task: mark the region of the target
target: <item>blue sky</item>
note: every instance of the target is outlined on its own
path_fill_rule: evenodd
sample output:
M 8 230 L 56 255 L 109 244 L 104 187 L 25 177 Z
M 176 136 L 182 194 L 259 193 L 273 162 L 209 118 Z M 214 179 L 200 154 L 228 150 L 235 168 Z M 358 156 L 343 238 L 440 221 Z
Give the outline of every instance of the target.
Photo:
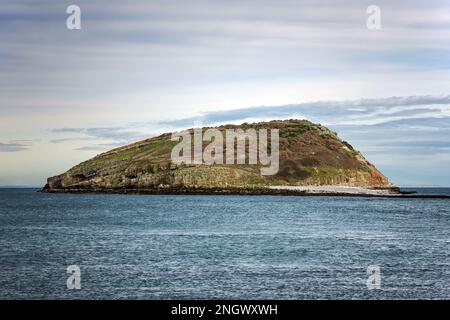
M 202 121 L 205 125 L 275 119 L 304 118 L 327 125 L 361 151 L 394 182 L 400 185 L 450 186 L 450 71 L 450 3 L 446 1 L 315 1 L 290 0 L 164 1 L 20 1 L 1 0 L 0 5 L 0 185 L 43 185 L 47 177 L 61 173 L 76 164 L 108 149 L 163 132 L 193 126 L 195 121 Z M 82 30 L 66 29 L 66 7 L 72 4 L 80 5 L 82 14 Z M 381 31 L 368 30 L 366 8 L 373 3 L 381 8 Z

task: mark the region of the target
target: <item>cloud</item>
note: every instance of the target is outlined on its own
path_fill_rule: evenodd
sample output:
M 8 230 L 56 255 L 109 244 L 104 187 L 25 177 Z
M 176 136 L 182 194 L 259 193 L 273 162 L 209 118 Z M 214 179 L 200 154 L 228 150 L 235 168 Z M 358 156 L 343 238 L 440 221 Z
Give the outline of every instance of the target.
M 1 143 L 0 141 L 0 152 L 16 152 L 25 151 L 29 149 L 31 145 L 29 143 L 25 143 L 17 141 L 9 143 Z
M 394 97 L 379 99 L 366 99 L 347 101 L 323 101 L 277 106 L 269 106 L 253 107 L 221 111 L 205 112 L 197 116 L 182 119 L 162 121 L 161 125 L 170 125 L 176 127 L 190 126 L 195 122 L 201 121 L 206 124 L 214 124 L 239 121 L 244 121 L 248 119 L 283 119 L 295 117 L 299 117 L 326 124 L 342 124 L 351 122 L 352 124 L 363 123 L 371 124 L 387 122 L 397 120 L 414 118 L 426 116 L 427 117 L 434 116 L 439 118 L 450 114 L 450 95 L 445 96 L 422 96 Z
M 93 127 L 91 128 L 59 128 L 51 130 L 54 133 L 78 133 L 84 135 L 84 137 L 75 137 L 63 139 L 56 139 L 52 141 L 57 143 L 72 140 L 100 139 L 105 139 L 119 141 L 131 141 L 136 139 L 145 138 L 149 136 L 139 131 L 134 131 L 127 127 Z
M 79 147 L 74 150 L 86 151 L 101 150 L 106 150 L 111 148 L 125 145 L 132 142 L 148 138 L 153 135 L 141 131 L 135 130 L 131 127 L 93 127 L 91 128 L 58 128 L 50 130 L 54 133 L 59 134 L 71 134 L 75 133 L 80 135 L 64 138 L 60 138 L 49 140 L 49 142 L 58 144 L 70 142 L 77 142 L 92 141 L 103 142 L 101 143 L 95 143 Z
M 52 132 L 57 133 L 81 133 L 85 131 L 85 129 L 79 128 L 56 128 L 58 129 L 53 129 Z
M 84 146 L 77 148 L 74 150 L 85 151 L 104 151 L 109 150 L 113 148 L 119 147 L 125 145 L 122 143 L 105 143 L 101 144 L 96 144 Z
M 97 138 L 91 137 L 74 137 L 70 138 L 63 138 L 53 139 L 49 140 L 50 143 L 59 144 L 69 142 L 74 142 L 83 141 L 94 140 Z

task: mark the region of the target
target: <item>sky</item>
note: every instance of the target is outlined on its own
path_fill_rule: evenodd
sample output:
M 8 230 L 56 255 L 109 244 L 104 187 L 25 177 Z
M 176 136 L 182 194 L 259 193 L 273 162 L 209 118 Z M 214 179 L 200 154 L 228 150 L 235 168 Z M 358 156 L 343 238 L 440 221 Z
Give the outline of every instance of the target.
M 303 118 L 328 126 L 359 150 L 393 182 L 401 186 L 450 186 L 450 1 L 384 1 L 222 0 L 72 1 L 48 1 L 0 0 L 0 185 L 44 186 L 47 177 L 59 174 L 77 164 L 111 148 L 169 131 L 192 127 L 199 121 L 206 125 L 278 119 Z M 81 8 L 81 30 L 68 30 L 66 7 L 74 4 Z M 370 4 L 380 7 L 381 30 L 369 30 L 366 24 L 369 14 L 365 11 Z

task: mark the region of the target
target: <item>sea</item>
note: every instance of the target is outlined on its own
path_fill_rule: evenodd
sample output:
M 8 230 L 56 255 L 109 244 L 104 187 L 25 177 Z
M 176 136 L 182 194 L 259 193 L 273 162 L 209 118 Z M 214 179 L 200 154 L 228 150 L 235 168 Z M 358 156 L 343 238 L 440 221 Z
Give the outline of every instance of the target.
M 450 199 L 393 199 L 387 198 L 283 196 L 143 195 L 57 194 L 38 193 L 36 189 L 0 189 L 0 299 L 302 299 L 450 299 Z M 450 189 L 438 188 L 406 189 L 421 194 L 450 194 Z

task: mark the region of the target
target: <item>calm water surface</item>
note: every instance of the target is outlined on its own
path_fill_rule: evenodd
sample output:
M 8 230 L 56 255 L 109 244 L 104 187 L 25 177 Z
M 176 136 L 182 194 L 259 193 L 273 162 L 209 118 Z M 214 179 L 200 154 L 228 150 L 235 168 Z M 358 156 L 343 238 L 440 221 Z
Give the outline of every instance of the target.
M 392 199 L 370 198 L 256 196 L 188 196 L 86 195 L 42 194 L 32 189 L 0 189 L 0 299 L 79 299 L 196 299 L 213 298 L 236 299 L 294 299 L 317 298 L 325 299 L 450 298 L 450 201 L 435 199 Z M 68 290 L 66 285 L 68 265 L 78 265 L 81 270 L 81 290 Z M 381 267 L 381 290 L 367 290 L 367 268 L 370 264 Z M 450 189 L 439 189 L 437 193 L 449 193 Z

